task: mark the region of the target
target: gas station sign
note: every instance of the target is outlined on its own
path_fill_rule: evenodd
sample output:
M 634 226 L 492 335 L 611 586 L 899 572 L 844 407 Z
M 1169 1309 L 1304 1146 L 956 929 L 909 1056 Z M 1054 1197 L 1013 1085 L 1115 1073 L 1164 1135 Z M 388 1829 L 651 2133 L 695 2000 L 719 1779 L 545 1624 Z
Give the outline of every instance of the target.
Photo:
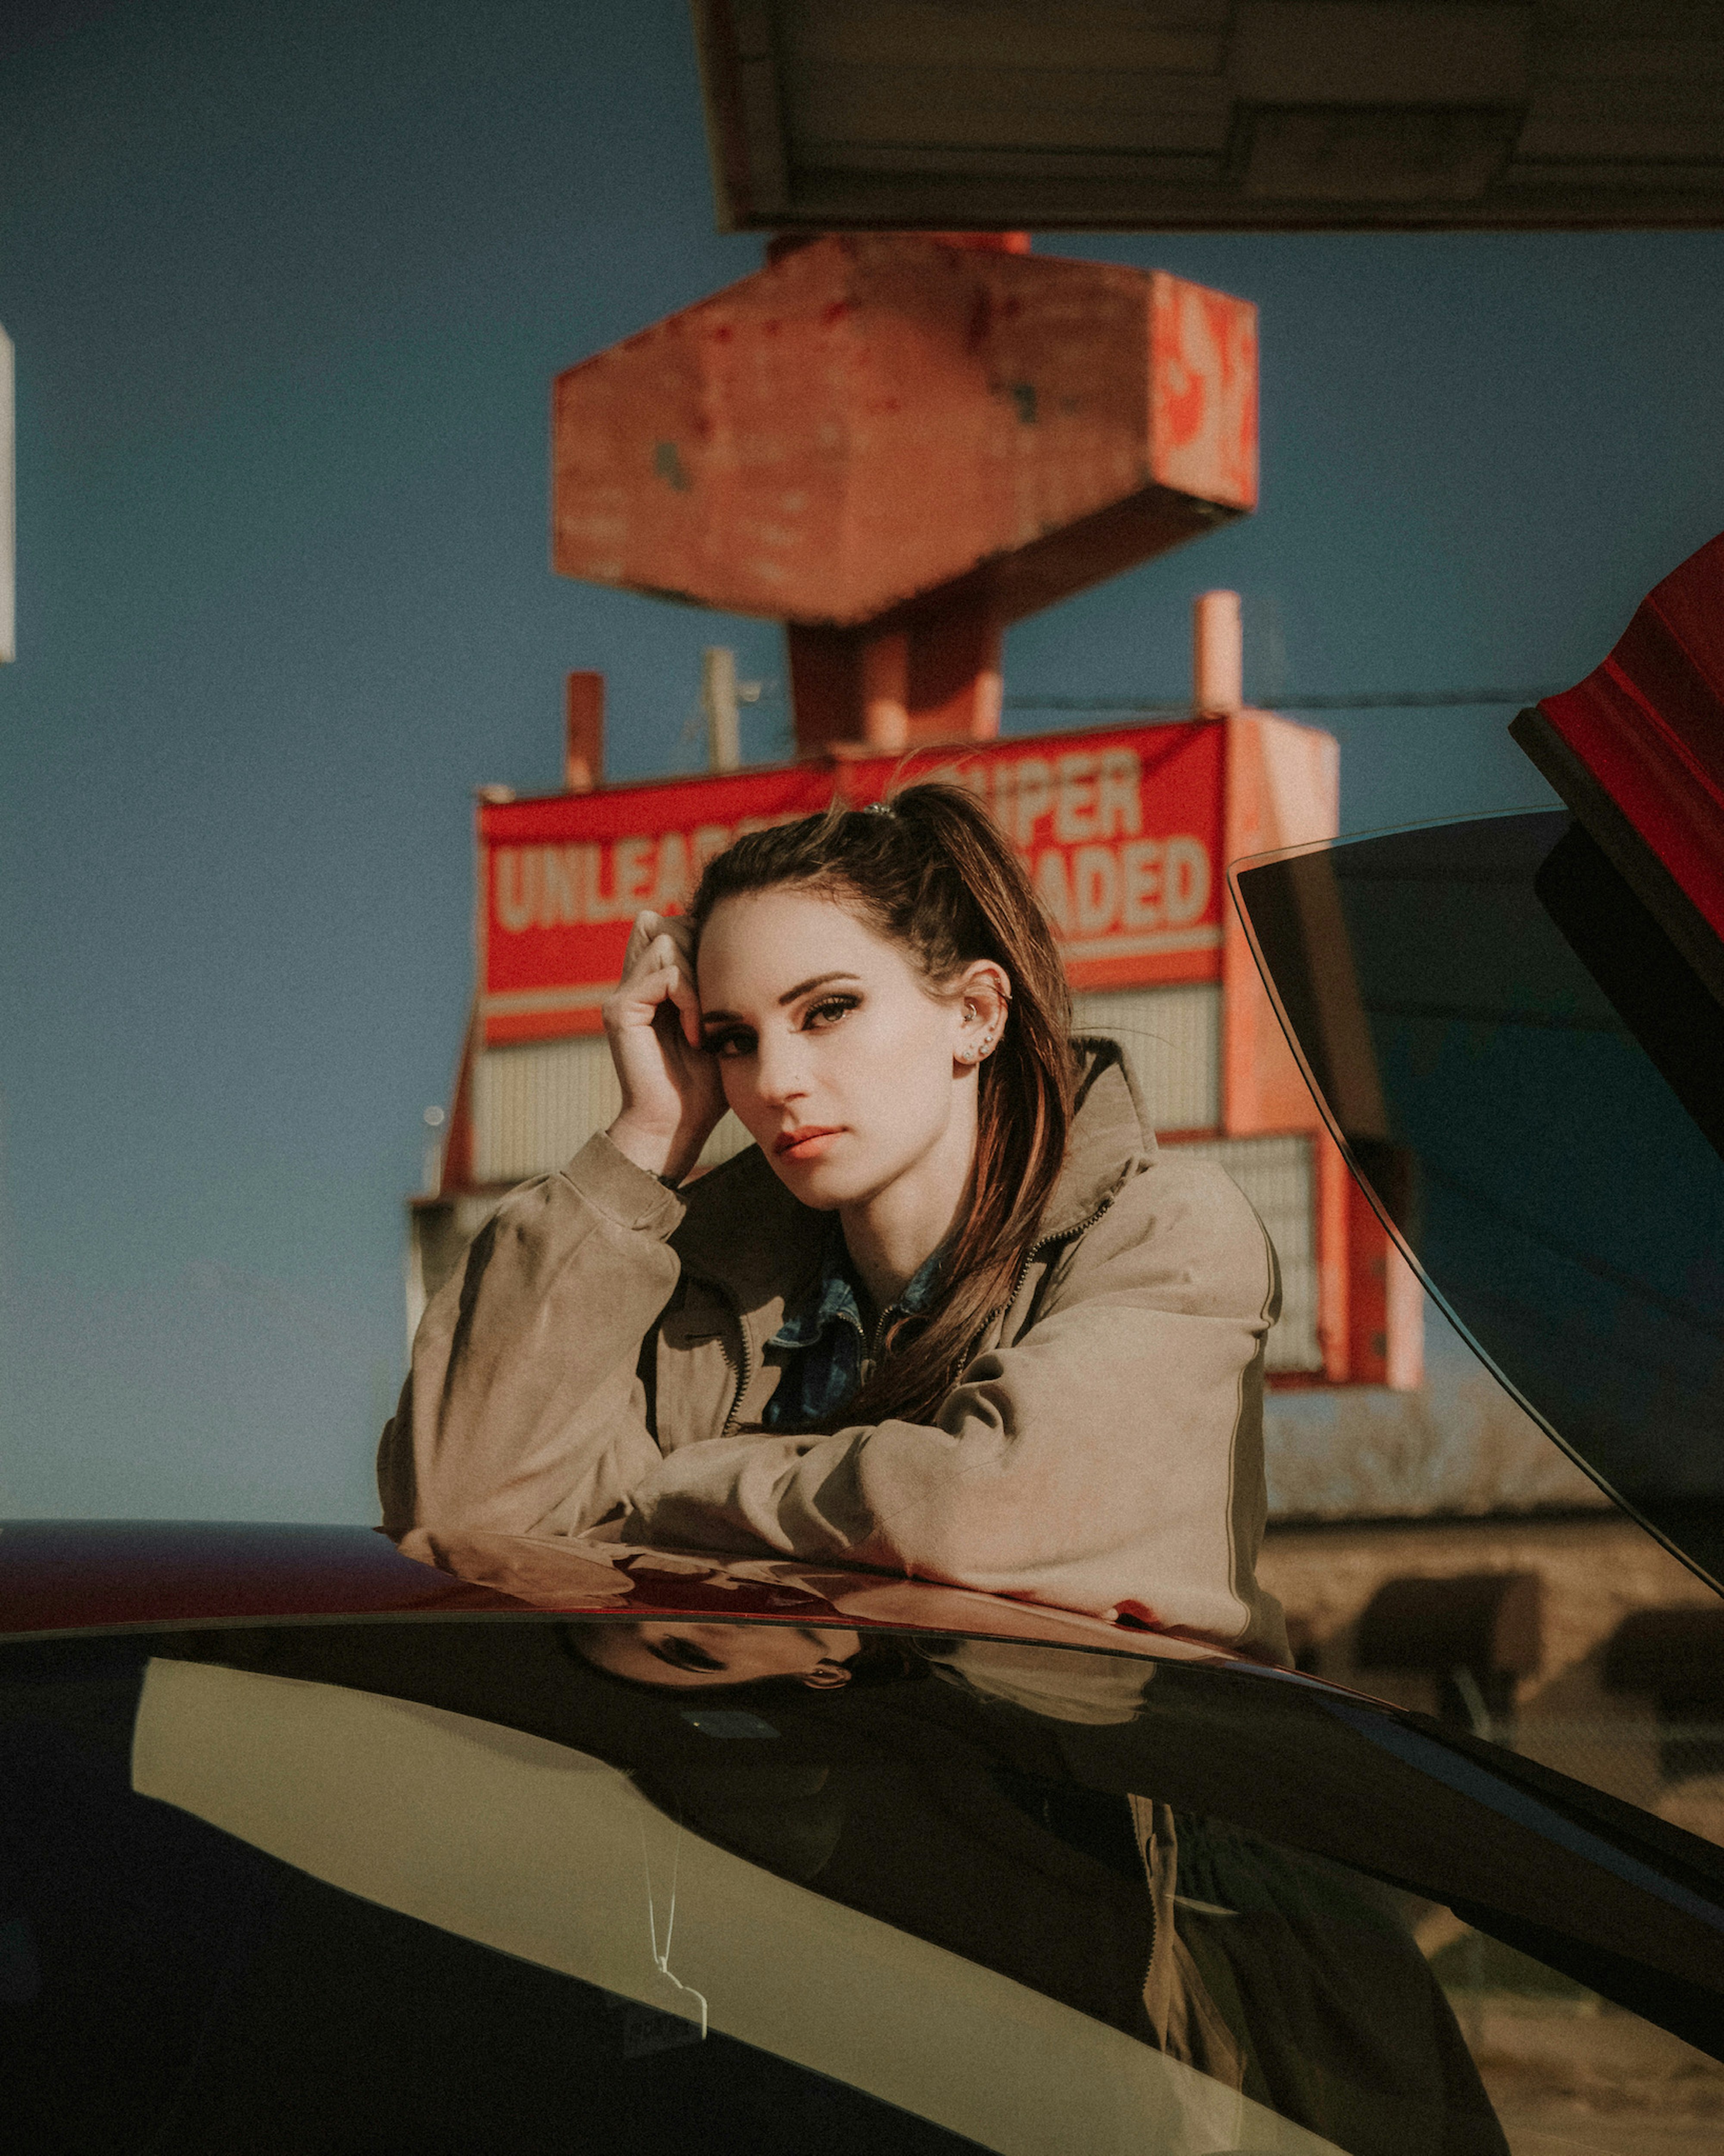
M 822 812 L 835 797 L 859 808 L 921 778 L 961 783 L 986 801 L 1024 860 L 1078 988 L 1107 988 L 1215 979 L 1221 973 L 1225 721 L 1215 719 L 994 742 L 906 757 L 839 758 L 480 806 L 479 819 L 477 916 L 482 1034 L 486 1046 L 598 1031 L 601 1004 L 618 977 L 630 922 L 643 907 L 671 914 L 685 907 L 706 863 L 741 834 Z

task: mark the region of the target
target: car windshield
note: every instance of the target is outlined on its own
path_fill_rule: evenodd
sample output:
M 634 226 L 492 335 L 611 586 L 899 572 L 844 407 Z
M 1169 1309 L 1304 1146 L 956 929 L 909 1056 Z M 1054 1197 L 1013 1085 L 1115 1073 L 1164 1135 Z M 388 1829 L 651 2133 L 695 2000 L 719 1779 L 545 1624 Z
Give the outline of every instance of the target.
M 1337 1137 L 1430 1291 L 1493 1370 L 1595 1479 L 1717 1587 L 1724 1573 L 1724 1014 L 1680 963 L 1654 922 L 1566 811 L 1485 819 L 1326 844 L 1239 870 L 1234 888 L 1271 993 Z
M 1198 1656 L 1165 1660 L 898 1629 L 862 1636 L 839 1686 L 810 1681 L 844 1642 L 761 1624 L 496 1617 L 238 1628 L 0 1645 L 0 1768 L 7 1784 L 0 1962 L 8 2110 L 18 2145 L 55 2151 L 669 2150 L 1090 2152 L 1370 2156 L 1710 2148 L 1724 2103 L 1717 1976 L 1724 1865 L 1717 1850 L 1526 1761 L 1296 1676 Z

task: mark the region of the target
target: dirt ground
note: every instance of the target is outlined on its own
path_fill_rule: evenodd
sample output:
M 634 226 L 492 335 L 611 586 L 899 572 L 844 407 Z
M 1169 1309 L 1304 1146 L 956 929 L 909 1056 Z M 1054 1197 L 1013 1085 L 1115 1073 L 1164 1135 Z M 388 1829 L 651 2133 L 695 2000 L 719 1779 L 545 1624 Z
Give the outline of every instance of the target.
M 1632 2015 L 1603 2006 L 1486 1997 L 1454 2002 L 1515 2156 L 1716 2156 L 1724 2147 L 1724 2066 Z

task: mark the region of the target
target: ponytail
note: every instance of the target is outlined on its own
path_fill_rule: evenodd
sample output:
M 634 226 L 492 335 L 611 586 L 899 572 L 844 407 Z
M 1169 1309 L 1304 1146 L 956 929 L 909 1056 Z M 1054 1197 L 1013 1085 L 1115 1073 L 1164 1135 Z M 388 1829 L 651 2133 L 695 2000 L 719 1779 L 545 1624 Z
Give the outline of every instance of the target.
M 690 910 L 697 933 L 721 900 L 786 885 L 809 891 L 851 909 L 870 928 L 900 946 L 936 991 L 977 959 L 998 963 L 1012 985 L 1003 1034 L 977 1072 L 977 1139 L 968 1208 L 946 1252 L 931 1309 L 896 1322 L 865 1385 L 839 1413 L 839 1423 L 931 1419 L 992 1316 L 1008 1303 L 1064 1161 L 1076 1086 L 1070 993 L 1057 947 L 1020 860 L 983 803 L 960 787 L 930 783 L 906 788 L 885 809 L 849 810 L 837 803 L 824 815 L 745 836 L 708 864 Z

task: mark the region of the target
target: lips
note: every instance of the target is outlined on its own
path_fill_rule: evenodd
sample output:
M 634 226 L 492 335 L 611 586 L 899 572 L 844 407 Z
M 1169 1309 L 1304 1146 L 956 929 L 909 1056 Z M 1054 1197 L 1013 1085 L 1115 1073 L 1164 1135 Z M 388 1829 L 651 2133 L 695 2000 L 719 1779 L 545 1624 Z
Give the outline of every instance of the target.
M 786 1131 L 775 1141 L 774 1152 L 778 1158 L 794 1160 L 813 1158 L 821 1148 L 821 1142 L 842 1134 L 839 1127 L 810 1127 Z

